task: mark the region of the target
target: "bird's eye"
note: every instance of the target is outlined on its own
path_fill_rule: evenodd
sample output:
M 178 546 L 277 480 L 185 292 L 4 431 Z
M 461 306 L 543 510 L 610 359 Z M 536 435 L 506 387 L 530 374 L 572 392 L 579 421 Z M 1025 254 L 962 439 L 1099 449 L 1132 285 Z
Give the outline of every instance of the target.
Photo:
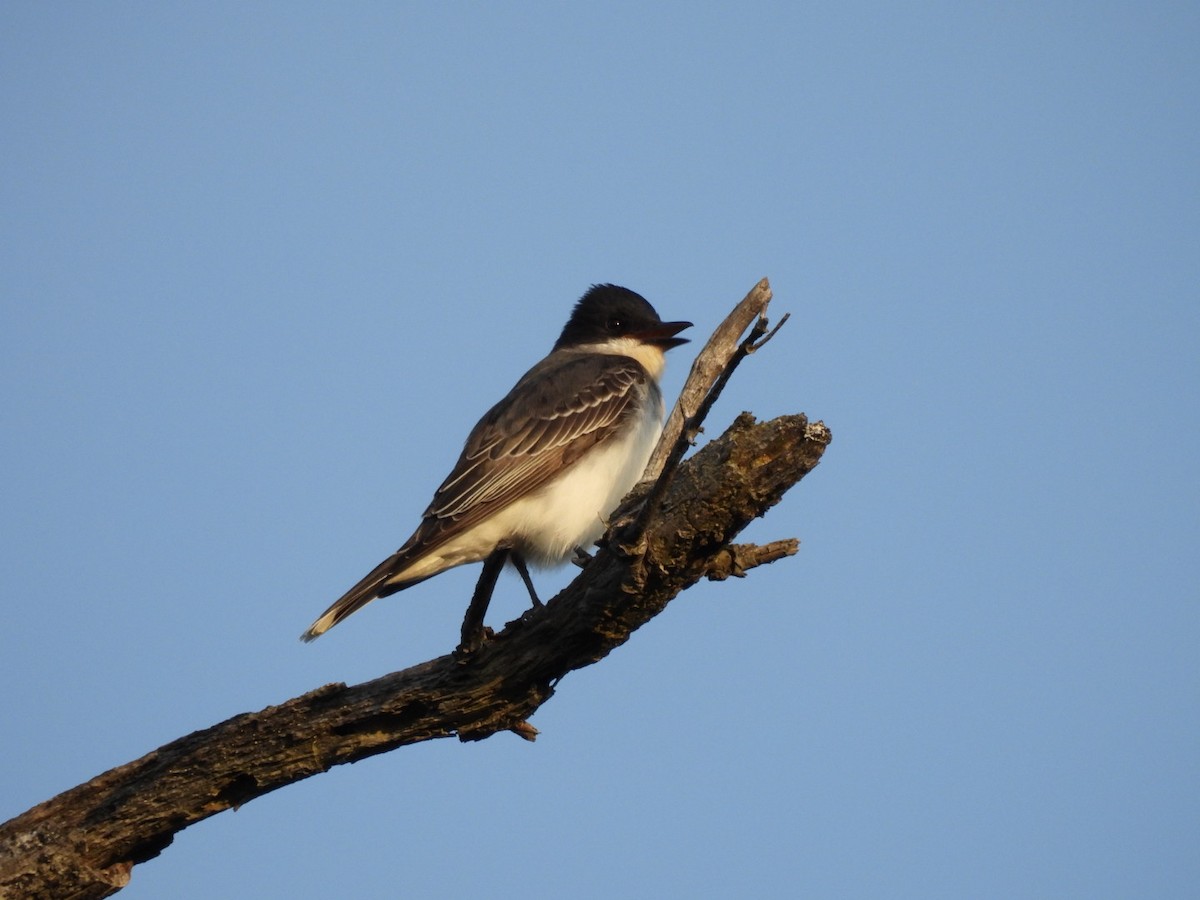
M 620 318 L 614 316 L 608 318 L 606 322 L 606 326 L 608 330 L 614 331 L 618 330 L 622 327 L 623 323 Z

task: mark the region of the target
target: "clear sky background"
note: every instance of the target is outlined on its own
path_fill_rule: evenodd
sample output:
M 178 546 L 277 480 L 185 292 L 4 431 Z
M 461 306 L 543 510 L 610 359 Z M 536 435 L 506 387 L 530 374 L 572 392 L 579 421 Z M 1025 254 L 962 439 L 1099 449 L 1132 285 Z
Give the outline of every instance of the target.
M 542 737 L 433 742 L 340 768 L 189 828 L 120 895 L 135 898 L 503 897 L 1185 897 L 1200 883 L 1200 433 L 1200 6 L 1184 3 L 828 4 L 209 4 L 7 3 L 0 12 L 1 554 L 0 820 L 186 733 L 334 681 L 359 682 L 451 650 L 478 567 L 463 569 L 369 607 L 311 646 L 296 637 L 334 599 L 406 538 L 478 416 L 553 342 L 573 302 L 593 281 L 624 283 L 703 336 L 765 274 L 790 324 L 737 374 L 709 422 L 716 433 L 741 410 L 823 418 L 835 437 L 822 465 L 745 537 L 803 539 L 800 554 L 731 583 L 698 585 L 603 663 L 569 676 L 533 721 Z M 503 623 L 526 605 L 518 579 L 505 576 L 489 621 Z M 674 352 L 665 391 L 674 396 L 693 347 Z M 537 578 L 550 594 L 570 572 Z

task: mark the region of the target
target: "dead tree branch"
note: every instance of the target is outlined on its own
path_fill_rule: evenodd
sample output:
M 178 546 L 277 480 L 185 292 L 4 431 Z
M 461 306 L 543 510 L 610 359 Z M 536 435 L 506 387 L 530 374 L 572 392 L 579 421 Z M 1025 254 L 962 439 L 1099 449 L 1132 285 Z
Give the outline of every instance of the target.
M 732 544 L 736 535 L 817 465 L 831 437 L 825 426 L 797 413 L 761 423 L 743 412 L 723 434 L 680 465 L 679 458 L 735 363 L 759 346 L 767 330 L 763 313 L 771 292 L 764 279 L 738 309 L 745 318 L 731 338 L 721 338 L 725 360 L 698 378 L 708 386 L 679 401 L 677 428 L 663 440 L 662 477 L 625 501 L 598 553 L 575 580 L 556 597 L 509 624 L 463 663 L 449 654 L 360 685 L 331 684 L 281 704 L 235 717 L 177 740 L 38 805 L 0 827 L 0 897 L 106 898 L 128 883 L 132 867 L 159 854 L 179 831 L 205 818 L 341 764 L 432 738 L 479 740 L 506 729 L 532 741 L 538 732 L 526 720 L 549 698 L 564 675 L 602 659 L 701 577 L 719 581 L 796 552 L 796 540 L 780 540 L 762 546 Z M 762 328 L 740 342 L 748 323 L 757 318 Z

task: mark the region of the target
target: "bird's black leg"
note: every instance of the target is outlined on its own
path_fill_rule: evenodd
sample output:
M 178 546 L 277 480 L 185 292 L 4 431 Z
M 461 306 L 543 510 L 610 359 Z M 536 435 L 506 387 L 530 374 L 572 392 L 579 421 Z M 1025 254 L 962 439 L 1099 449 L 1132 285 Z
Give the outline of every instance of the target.
M 574 554 L 570 561 L 580 568 L 584 568 L 593 559 L 593 555 L 581 546 L 574 547 Z
M 497 548 L 484 561 L 481 574 L 462 624 L 461 641 L 455 653 L 460 656 L 467 656 L 479 649 L 485 639 L 484 620 L 496 582 L 510 552 L 508 548 Z
M 510 560 L 517 571 L 523 580 L 535 607 L 541 607 L 544 605 L 537 595 L 530 575 L 526 564 L 522 556 L 517 551 L 510 551 Z

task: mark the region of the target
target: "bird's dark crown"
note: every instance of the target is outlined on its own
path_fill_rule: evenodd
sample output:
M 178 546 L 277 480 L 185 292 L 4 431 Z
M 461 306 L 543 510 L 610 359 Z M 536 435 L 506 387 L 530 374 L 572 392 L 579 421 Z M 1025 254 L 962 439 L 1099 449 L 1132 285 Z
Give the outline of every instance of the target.
M 634 291 L 612 284 L 598 284 L 592 286 L 576 304 L 568 321 L 553 349 L 602 342 L 607 340 L 662 330 L 664 324 L 651 304 Z M 669 345 L 674 346 L 686 341 L 673 337 Z M 665 323 L 682 327 L 691 323 Z

